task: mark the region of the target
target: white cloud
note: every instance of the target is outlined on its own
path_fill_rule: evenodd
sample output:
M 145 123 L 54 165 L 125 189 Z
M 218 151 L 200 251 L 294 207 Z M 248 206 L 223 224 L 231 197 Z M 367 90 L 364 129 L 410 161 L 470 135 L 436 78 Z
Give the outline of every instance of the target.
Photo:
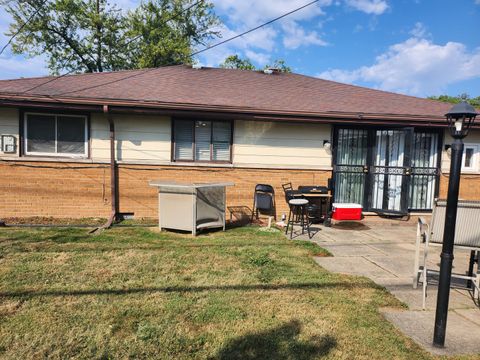
M 287 49 L 295 49 L 301 46 L 315 45 L 322 46 L 328 45 L 325 41 L 321 39 L 320 35 L 315 31 L 307 31 L 296 23 L 294 22 L 290 22 L 281 26 L 284 31 L 283 44 Z
M 260 1 L 254 0 L 213 0 L 214 5 L 217 12 L 225 14 L 231 22 L 240 25 L 245 25 L 251 27 L 272 19 L 302 6 L 306 4 L 305 0 L 264 0 Z M 285 20 L 296 21 L 308 20 L 324 14 L 322 7 L 331 5 L 331 0 L 321 0 L 317 3 L 309 6 L 299 11 L 288 16 Z
M 316 30 L 308 31 L 300 24 L 304 21 L 313 21 L 318 17 L 324 15 L 323 7 L 330 6 L 333 0 L 320 0 L 319 2 L 292 14 L 271 25 L 259 29 L 242 37 L 206 52 L 201 56 L 202 60 L 211 66 L 217 65 L 216 60 L 225 55 L 239 53 L 249 57 L 256 63 L 262 66 L 267 57 L 264 52 L 274 53 L 278 48 L 279 40 L 286 49 L 294 49 L 304 46 L 323 46 L 327 44 Z M 305 0 L 264 0 L 260 1 L 252 0 L 213 0 L 217 14 L 226 19 L 226 24 L 221 27 L 222 38 L 226 39 L 273 19 L 295 9 L 305 5 Z M 321 24 L 319 20 L 318 27 Z
M 259 51 L 270 52 L 274 51 L 277 33 L 272 28 L 263 28 L 258 31 L 245 35 L 223 45 L 211 49 L 201 54 L 201 58 L 200 63 L 205 66 L 214 67 L 221 63 L 228 56 L 234 54 L 238 54 L 246 56 L 250 58 L 259 65 L 264 65 L 263 61 L 266 56 L 261 56 Z M 222 34 L 222 38 L 214 41 L 214 43 L 230 38 L 240 33 L 232 30 L 226 25 L 221 25 L 218 29 Z
M 352 83 L 361 81 L 373 84 L 380 89 L 422 96 L 440 94 L 450 84 L 469 79 L 480 77 L 480 48 L 469 52 L 464 44 L 456 42 L 449 42 L 444 45 L 435 44 L 430 40 L 413 37 L 403 42 L 390 46 L 387 52 L 377 57 L 375 63 L 370 66 L 364 66 L 354 70 L 333 69 L 320 73 L 319 77 L 343 82 Z
M 256 52 L 251 50 L 246 50 L 245 53 L 246 57 L 250 59 L 254 62 L 258 64 L 259 66 L 263 66 L 269 64 L 271 58 L 269 54 Z
M 271 59 L 281 46 L 287 49 L 296 49 L 307 46 L 324 46 L 328 43 L 323 39 L 323 35 L 318 30 L 326 19 L 326 10 L 329 6 L 344 3 L 357 10 L 370 14 L 379 14 L 385 11 L 388 7 L 386 0 L 320 0 L 320 1 L 288 16 L 275 23 L 257 30 L 249 34 L 201 54 L 200 58 L 202 63 L 209 66 L 217 66 L 228 55 L 237 53 L 250 58 L 258 65 L 262 66 Z M 306 4 L 306 0 L 212 0 L 215 6 L 215 12 L 227 21 L 220 28 L 224 38 L 212 42 L 217 42 L 245 31 L 302 6 Z M 0 59 L 0 78 L 25 76 L 42 75 L 46 73 L 44 57 L 39 57 L 32 60 L 21 56 L 13 56 L 8 48 Z M 11 18 L 4 8 L 0 7 L 0 45 L 8 42 L 8 37 L 3 34 L 7 29 Z M 115 0 L 115 5 L 124 10 L 129 10 L 137 7 L 141 0 Z M 305 22 L 309 22 L 309 29 L 305 26 Z
M 414 27 L 409 33 L 414 37 L 421 38 L 429 37 L 430 35 L 427 30 L 427 29 L 423 23 L 419 22 L 417 22 Z
M 386 1 L 382 0 L 346 0 L 347 5 L 357 10 L 370 14 L 379 15 L 384 13 L 388 9 L 388 5 Z

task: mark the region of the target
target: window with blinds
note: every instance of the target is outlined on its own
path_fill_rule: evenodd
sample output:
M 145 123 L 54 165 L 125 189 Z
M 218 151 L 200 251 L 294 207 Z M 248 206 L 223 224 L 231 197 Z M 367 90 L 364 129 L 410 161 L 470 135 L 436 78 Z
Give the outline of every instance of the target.
M 24 151 L 26 155 L 83 157 L 87 157 L 88 153 L 88 143 L 87 118 L 83 116 L 30 113 L 26 113 L 24 121 L 24 133 L 25 149 Z
M 232 126 L 230 121 L 180 120 L 174 120 L 174 161 L 194 161 L 217 162 L 230 162 Z

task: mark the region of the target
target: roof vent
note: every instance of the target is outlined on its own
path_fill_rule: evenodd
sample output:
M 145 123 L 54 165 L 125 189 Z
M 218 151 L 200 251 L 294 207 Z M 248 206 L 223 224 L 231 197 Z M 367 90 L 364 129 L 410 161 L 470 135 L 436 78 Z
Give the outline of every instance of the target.
M 281 70 L 277 68 L 269 67 L 270 68 L 265 68 L 263 71 L 264 73 L 268 75 L 277 74 L 281 72 Z
M 192 65 L 192 69 L 196 69 L 198 70 L 203 68 L 204 67 L 200 64 L 197 63 L 193 64 Z

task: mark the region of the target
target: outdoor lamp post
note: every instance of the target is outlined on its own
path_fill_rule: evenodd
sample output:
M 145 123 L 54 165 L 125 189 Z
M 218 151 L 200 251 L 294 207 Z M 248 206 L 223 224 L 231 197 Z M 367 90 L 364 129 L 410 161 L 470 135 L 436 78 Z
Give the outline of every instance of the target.
M 446 215 L 442 247 L 439 279 L 435 323 L 433 345 L 439 347 L 444 347 L 450 289 L 454 242 L 459 190 L 461 168 L 464 145 L 462 139 L 467 136 L 470 128 L 473 124 L 477 114 L 474 107 L 464 101 L 453 106 L 445 116 L 447 120 L 450 133 L 454 140 L 451 146 L 451 162 L 448 189 Z

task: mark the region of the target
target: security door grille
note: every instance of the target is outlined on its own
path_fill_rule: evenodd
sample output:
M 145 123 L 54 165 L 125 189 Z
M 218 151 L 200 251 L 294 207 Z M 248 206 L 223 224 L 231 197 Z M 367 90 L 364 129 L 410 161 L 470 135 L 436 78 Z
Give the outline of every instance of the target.
M 430 210 L 433 206 L 433 202 L 437 189 L 439 170 L 438 171 L 439 149 L 440 142 L 438 133 L 416 132 L 414 135 L 414 139 L 412 155 L 412 170 L 409 200 L 409 208 L 412 210 Z
M 368 131 L 361 129 L 346 129 L 337 129 L 336 134 L 336 163 L 334 167 L 335 177 L 335 201 L 345 203 L 356 203 L 363 204 L 364 200 L 365 186 L 366 182 L 368 145 Z
M 435 132 L 415 131 L 411 128 L 393 129 L 376 129 L 336 128 L 334 136 L 334 201 L 343 203 L 352 202 L 362 204 L 365 210 L 386 214 L 399 215 L 405 214 L 410 210 L 430 210 L 437 190 L 439 139 L 439 134 Z
M 410 165 L 409 156 L 413 134 L 413 129 L 400 129 L 396 130 L 375 130 L 375 145 L 373 153 L 373 165 L 369 166 L 370 204 L 370 208 L 372 211 L 396 214 L 403 214 L 408 212 L 407 200 L 410 170 L 409 163 Z

